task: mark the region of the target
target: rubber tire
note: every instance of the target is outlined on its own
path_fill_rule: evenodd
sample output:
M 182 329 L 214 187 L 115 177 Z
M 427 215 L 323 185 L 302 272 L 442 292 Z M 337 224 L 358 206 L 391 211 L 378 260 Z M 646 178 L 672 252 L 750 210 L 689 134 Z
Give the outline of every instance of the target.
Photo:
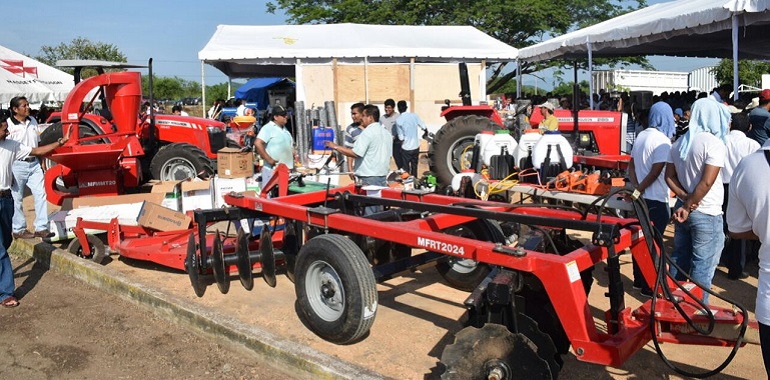
M 235 148 L 240 149 L 243 147 L 236 141 L 231 139 L 227 139 L 226 142 L 226 147 L 231 148 Z
M 364 254 L 352 241 L 341 235 L 327 234 L 314 237 L 302 246 L 297 259 L 295 270 L 295 290 L 297 298 L 295 308 L 301 321 L 318 336 L 328 341 L 338 344 L 349 344 L 357 341 L 367 334 L 374 322 L 378 303 L 378 297 L 374 275 Z M 321 279 L 312 279 L 315 267 L 323 264 L 327 270 L 333 269 L 339 292 L 343 293 L 342 300 L 343 304 L 340 311 L 332 311 L 332 316 L 322 317 L 318 312 L 328 312 L 332 308 L 327 308 L 321 294 L 310 294 Z M 315 309 L 319 306 L 325 309 Z
M 466 144 L 473 144 L 476 134 L 480 133 L 484 130 L 497 130 L 503 128 L 486 117 L 475 115 L 468 115 L 455 118 L 443 125 L 440 130 L 436 133 L 429 151 L 429 159 L 430 171 L 436 176 L 437 182 L 440 187 L 450 186 L 453 176 L 460 172 L 460 164 L 459 157 L 455 157 L 453 153 L 459 147 Z
M 456 289 L 469 292 L 473 291 L 490 272 L 491 268 L 488 264 L 478 263 L 476 267 L 469 272 L 459 272 L 450 262 L 451 259 L 437 262 L 436 269 L 445 281 L 452 287 Z M 476 220 L 461 225 L 469 228 L 477 240 L 501 243 L 505 243 L 505 237 L 499 224 L 495 221 L 483 220 Z
M 164 167 L 171 161 L 175 159 L 182 159 L 186 161 L 186 166 L 189 173 L 196 173 L 195 177 L 208 178 L 214 174 L 213 166 L 211 161 L 201 149 L 191 144 L 185 143 L 171 143 L 160 148 L 157 153 L 152 159 L 150 165 L 150 171 L 153 179 L 164 181 L 175 180 L 183 180 L 192 178 L 188 176 L 184 178 L 174 178 L 167 174 L 163 174 Z
M 76 238 L 71 241 L 67 248 L 68 252 L 77 256 L 86 258 L 100 265 L 104 259 L 109 256 L 106 252 L 106 248 L 101 239 L 94 235 L 86 234 L 87 241 L 92 252 L 90 257 L 83 256 L 82 251 L 82 244 L 79 238 Z
M 58 139 L 63 137 L 63 128 L 61 122 L 56 122 L 45 129 L 40 135 L 39 147 L 56 142 Z M 101 129 L 85 122 L 81 122 L 78 129 L 80 138 L 89 137 L 104 134 Z M 104 143 L 110 143 L 105 138 L 100 140 L 93 140 L 82 143 L 85 145 Z

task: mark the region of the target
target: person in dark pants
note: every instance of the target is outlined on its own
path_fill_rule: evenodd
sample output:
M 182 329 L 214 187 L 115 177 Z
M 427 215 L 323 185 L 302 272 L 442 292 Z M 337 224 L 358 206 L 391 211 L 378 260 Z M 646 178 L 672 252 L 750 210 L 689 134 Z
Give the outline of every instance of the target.
M 661 100 L 651 107 L 648 120 L 648 127 L 637 135 L 631 154 L 628 171 L 631 185 L 635 189 L 633 197 L 643 198 L 647 206 L 651 222 L 658 233 L 662 236 L 670 219 L 669 192 L 663 173 L 671 147 L 671 141 L 676 129 L 673 113 L 670 106 Z M 639 289 L 642 296 L 651 297 L 653 292 L 645 280 L 636 260 L 633 260 L 633 287 Z
M 17 307 L 19 303 L 14 294 L 15 285 L 12 265 L 7 251 L 12 242 L 12 218 L 14 214 L 14 202 L 11 192 L 11 186 L 13 181 L 12 166 L 14 162 L 33 156 L 44 156 L 65 143 L 69 140 L 69 136 L 62 137 L 56 142 L 40 147 L 32 148 L 17 141 L 6 138 L 9 136 L 7 119 L 11 116 L 3 110 L 0 114 L 0 305 L 7 308 Z
M 415 113 L 407 112 L 407 102 L 401 99 L 397 104 L 400 115 L 397 119 L 395 126 L 397 131 L 398 139 L 401 143 L 401 147 L 403 162 L 403 166 L 399 168 L 416 177 L 419 177 L 418 168 L 418 162 L 420 142 L 419 130 L 427 131 L 427 127 L 423 121 Z
M 729 189 L 731 177 L 735 168 L 743 158 L 755 152 L 760 149 L 760 144 L 745 135 L 750 130 L 750 121 L 748 116 L 743 113 L 732 113 L 730 132 L 726 137 L 727 159 L 724 165 L 722 178 L 724 189 L 723 213 L 727 210 L 729 198 Z M 724 261 L 728 269 L 728 278 L 736 280 L 748 277 L 744 270 L 746 260 L 747 244 L 747 240 L 737 239 L 730 239 L 721 253 L 721 260 Z M 727 233 L 727 219 L 725 215 L 724 229 Z

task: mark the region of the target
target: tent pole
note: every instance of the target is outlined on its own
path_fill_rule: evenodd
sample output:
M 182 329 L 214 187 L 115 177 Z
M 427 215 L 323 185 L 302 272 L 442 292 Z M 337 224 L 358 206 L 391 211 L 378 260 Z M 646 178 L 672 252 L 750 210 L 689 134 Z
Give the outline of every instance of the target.
M 590 109 L 594 109 L 593 95 L 594 93 L 592 73 L 592 46 L 590 40 L 587 40 L 588 60 L 589 94 L 588 93 Z
M 733 64 L 733 85 L 734 89 L 733 96 L 733 100 L 738 100 L 739 96 L 739 92 L 738 91 L 740 83 L 739 82 L 738 57 L 738 34 L 739 30 L 738 15 L 733 13 L 732 18 L 732 30 Z
M 415 100 L 415 58 L 410 56 L 409 73 L 409 104 L 414 108 Z M 415 111 L 413 108 L 413 112 Z
M 206 101 L 205 80 L 205 65 L 204 61 L 201 61 L 201 86 L 202 100 L 201 102 L 203 106 L 202 109 L 202 117 L 206 119 Z
M 578 72 L 578 63 L 576 59 L 573 63 L 573 73 L 574 77 L 573 82 L 573 101 L 572 107 L 573 127 L 575 134 L 578 130 L 578 114 L 580 105 L 579 104 L 580 100 L 579 95 Z
M 228 99 L 232 97 L 232 89 L 231 91 L 232 83 L 232 79 L 228 74 L 228 80 L 227 93 Z
M 369 105 L 369 90 L 368 69 L 368 57 L 364 57 L 364 66 L 365 72 L 364 70 L 365 90 L 365 103 Z
M 516 62 L 516 66 L 517 64 L 516 71 L 516 79 L 517 77 L 516 86 L 516 97 L 517 99 L 521 98 L 521 72 L 520 61 L 517 57 Z

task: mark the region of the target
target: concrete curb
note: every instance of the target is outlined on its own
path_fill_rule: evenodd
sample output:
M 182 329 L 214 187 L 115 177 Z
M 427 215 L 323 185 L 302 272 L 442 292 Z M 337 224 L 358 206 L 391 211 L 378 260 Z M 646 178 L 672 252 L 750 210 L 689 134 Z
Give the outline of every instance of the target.
M 8 252 L 23 257 L 31 258 L 60 273 L 83 281 L 104 291 L 132 301 L 165 318 L 182 325 L 186 325 L 208 335 L 236 343 L 254 352 L 279 367 L 284 367 L 296 370 L 301 377 L 317 379 L 383 379 L 382 375 L 288 340 L 255 326 L 247 324 L 213 310 L 190 303 L 157 289 L 149 288 L 111 269 L 77 257 L 46 243 L 35 240 L 14 239 Z

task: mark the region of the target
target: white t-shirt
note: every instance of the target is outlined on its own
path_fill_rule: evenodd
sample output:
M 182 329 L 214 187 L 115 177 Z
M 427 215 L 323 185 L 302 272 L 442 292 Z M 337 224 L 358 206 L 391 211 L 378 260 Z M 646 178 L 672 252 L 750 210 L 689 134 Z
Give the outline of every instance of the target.
M 657 163 L 666 163 L 671 149 L 671 142 L 663 133 L 654 128 L 647 128 L 638 135 L 635 141 L 631 154 L 634 165 L 637 181 L 642 182 L 652 169 L 652 166 Z M 663 170 L 659 176 L 650 186 L 646 188 L 643 196 L 645 199 L 669 203 L 669 190 L 665 181 L 665 170 Z
M 676 169 L 679 181 L 688 193 L 692 193 L 702 178 L 705 165 L 709 165 L 723 168 L 726 160 L 726 145 L 719 139 L 708 132 L 700 132 L 693 137 L 691 147 L 685 160 L 680 159 L 679 148 L 684 139 L 679 139 L 672 147 L 669 154 L 668 162 L 673 163 Z M 722 215 L 723 191 L 721 169 L 713 185 L 697 207 L 697 211 L 710 215 Z
M 18 142 L 18 141 L 7 139 L 0 140 L 0 190 L 6 190 L 11 188 L 13 175 L 12 174 L 12 163 L 15 161 L 27 158 L 31 152 L 32 148 Z
M 31 116 L 27 118 L 24 122 L 20 122 L 12 116 L 7 119 L 9 136 L 6 138 L 21 142 L 21 143 L 30 147 L 38 147 L 39 138 L 38 125 L 37 121 Z
M 242 104 L 238 106 L 236 110 L 236 116 L 245 116 L 245 112 L 246 108 L 245 104 Z
M 764 149 L 744 158 L 735 169 L 729 189 L 729 199 L 727 211 L 727 222 L 729 231 L 737 233 L 749 231 L 753 231 L 758 237 L 761 243 L 759 254 L 759 271 L 757 295 L 755 312 L 757 321 L 765 325 L 770 325 L 770 213 L 767 209 L 770 205 L 770 188 L 767 184 L 767 180 L 770 176 L 770 168 L 764 156 Z
M 727 158 L 725 165 L 721 171 L 722 179 L 725 184 L 730 183 L 731 177 L 735 168 L 742 159 L 750 154 L 755 152 L 761 148 L 758 142 L 746 136 L 742 131 L 732 130 L 726 137 Z

